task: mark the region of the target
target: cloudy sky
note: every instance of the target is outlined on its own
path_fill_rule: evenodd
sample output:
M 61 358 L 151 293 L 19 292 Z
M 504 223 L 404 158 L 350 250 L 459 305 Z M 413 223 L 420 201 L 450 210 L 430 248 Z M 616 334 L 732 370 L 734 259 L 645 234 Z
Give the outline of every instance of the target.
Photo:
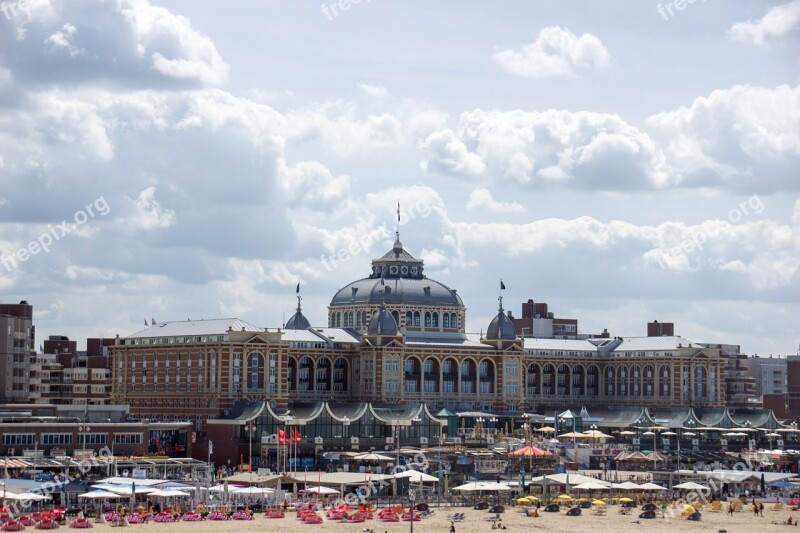
M 519 315 L 522 300 L 547 301 L 556 315 L 579 318 L 580 331 L 644 336 L 648 320 L 675 321 L 677 332 L 695 341 L 741 344 L 746 353 L 795 354 L 800 343 L 800 1 L 692 2 L 626 0 L 603 2 L 328 0 L 4 0 L 0 12 L 0 299 L 33 303 L 39 341 L 56 333 L 73 337 L 126 335 L 143 328 L 143 320 L 237 317 L 261 326 L 278 327 L 293 312 L 296 282 L 301 281 L 305 313 L 315 325 L 325 325 L 327 303 L 338 288 L 369 273 L 369 261 L 390 248 L 400 199 L 402 240 L 410 252 L 425 260 L 428 275 L 458 289 L 468 307 L 468 330 L 479 332 L 496 312 L 499 278 L 505 280 L 505 305 Z

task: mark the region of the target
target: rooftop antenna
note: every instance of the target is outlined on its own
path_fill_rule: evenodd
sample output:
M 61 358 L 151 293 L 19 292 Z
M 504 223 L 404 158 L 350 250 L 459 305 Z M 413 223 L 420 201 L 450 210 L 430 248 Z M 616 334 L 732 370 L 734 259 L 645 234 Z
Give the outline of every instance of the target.
M 400 209 L 400 202 L 398 198 L 397 205 L 397 216 L 396 237 L 396 241 L 398 242 L 400 241 L 399 236 L 399 228 L 401 220 Z

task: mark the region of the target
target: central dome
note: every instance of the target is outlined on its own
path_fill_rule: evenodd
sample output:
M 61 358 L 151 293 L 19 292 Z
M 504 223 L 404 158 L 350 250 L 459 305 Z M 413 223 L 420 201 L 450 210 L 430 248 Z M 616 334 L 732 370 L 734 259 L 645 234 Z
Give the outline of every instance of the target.
M 351 327 L 365 334 L 375 313 L 384 306 L 397 325 L 405 334 L 410 336 L 460 338 L 463 334 L 465 306 L 457 291 L 437 281 L 426 277 L 423 273 L 423 261 L 415 258 L 404 249 L 398 234 L 391 250 L 379 258 L 372 261 L 371 275 L 350 283 L 336 292 L 329 305 L 329 327 Z
M 331 301 L 330 306 L 362 304 L 379 305 L 383 302 L 390 304 L 452 306 L 463 307 L 463 302 L 454 290 L 439 282 L 423 276 L 423 261 L 415 258 L 404 249 L 398 237 L 392 249 L 380 258 L 372 261 L 372 274 L 368 277 L 352 282 L 338 291 Z

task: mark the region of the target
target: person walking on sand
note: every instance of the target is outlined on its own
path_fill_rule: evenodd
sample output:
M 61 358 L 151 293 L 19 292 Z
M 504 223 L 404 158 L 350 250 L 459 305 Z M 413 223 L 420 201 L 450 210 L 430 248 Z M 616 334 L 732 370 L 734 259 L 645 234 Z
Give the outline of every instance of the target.
M 451 521 L 451 523 L 449 533 L 456 533 L 456 529 L 453 521 Z
M 729 505 L 728 514 L 732 516 L 734 515 L 734 508 L 733 503 L 732 501 Z

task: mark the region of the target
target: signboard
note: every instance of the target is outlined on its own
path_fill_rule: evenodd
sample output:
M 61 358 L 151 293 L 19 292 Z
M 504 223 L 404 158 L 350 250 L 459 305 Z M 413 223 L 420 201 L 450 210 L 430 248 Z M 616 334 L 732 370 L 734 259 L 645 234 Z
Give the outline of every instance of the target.
M 640 445 L 640 438 L 636 437 L 632 439 L 632 444 L 636 446 Z
M 663 442 L 664 446 L 669 446 L 670 444 L 670 439 L 668 438 L 663 438 Z
M 134 479 L 146 479 L 147 477 L 147 471 L 146 469 L 134 468 L 131 473 L 131 477 Z

